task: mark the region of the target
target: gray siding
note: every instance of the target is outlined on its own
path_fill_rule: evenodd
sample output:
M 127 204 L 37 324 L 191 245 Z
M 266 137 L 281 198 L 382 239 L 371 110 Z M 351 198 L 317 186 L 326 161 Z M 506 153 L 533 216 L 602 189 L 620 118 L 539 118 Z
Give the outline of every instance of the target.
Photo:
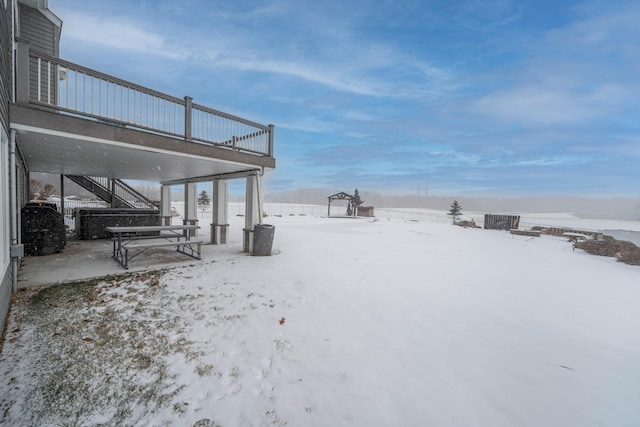
M 11 268 L 9 265 L 9 268 L 3 272 L 0 272 L 0 327 L 1 325 L 0 332 L 4 330 L 5 322 L 7 318 L 8 313 L 10 304 L 12 289 L 11 282 Z
M 11 41 L 11 12 L 10 1 L 4 8 L 4 2 L 0 2 L 0 126 L 6 136 L 10 135 L 9 126 L 9 103 L 11 99 L 11 72 L 12 68 Z M 5 248 L 0 260 L 0 331 L 3 330 L 10 305 L 11 293 L 11 269 L 6 248 L 10 245 L 9 236 L 4 236 L 0 244 Z M 1 164 L 0 168 L 3 172 L 0 176 L 0 185 L 4 190 L 8 189 L 9 178 L 8 174 L 9 164 Z M 8 224 L 10 212 L 7 206 L 0 206 L 0 227 L 4 227 Z M 0 162 L 9 162 L 2 154 Z M 9 267 L 4 268 L 5 264 Z
M 21 40 L 29 42 L 29 46 L 31 51 L 45 54 L 53 56 L 57 56 L 58 50 L 57 30 L 54 24 L 42 14 L 39 10 L 20 4 L 20 11 L 19 15 L 20 23 L 20 32 L 19 36 Z M 56 104 L 56 90 L 57 81 L 55 78 L 55 69 L 48 70 L 44 64 L 40 72 L 40 87 L 38 90 L 38 73 L 34 72 L 30 73 L 30 99 L 36 100 L 50 104 Z M 30 70 L 37 70 L 38 66 L 37 60 L 32 58 L 30 61 Z
M 10 305 L 12 290 L 12 267 L 9 256 L 10 238 L 9 233 L 10 209 L 3 202 L 0 211 L 0 226 L 4 228 L 5 232 L 1 233 L 2 237 L 0 244 L 4 246 L 5 251 L 0 251 L 3 255 L 0 260 L 0 266 L 8 265 L 5 270 L 0 267 L 0 327 L 4 327 Z M 17 201 L 17 206 L 23 206 L 28 200 L 28 174 L 21 156 L 18 151 L 16 161 Z M 4 188 L 5 193 L 8 192 L 9 175 L 8 177 L 9 165 L 5 164 L 2 170 L 7 171 L 7 174 L 2 174 L 0 183 Z M 6 156 L 9 150 L 5 150 L 5 155 L 0 156 L 0 161 L 8 163 Z M 2 143 L 6 148 L 6 141 Z M 8 193 L 4 195 L 8 198 Z M 20 235 L 20 229 L 17 234 Z
M 11 41 L 11 9 L 9 1 L 6 9 L 4 6 L 4 2 L 0 1 L 0 124 L 8 135 L 8 125 L 9 121 L 8 116 L 9 102 L 11 98 L 11 72 L 12 68 Z
M 57 56 L 58 52 L 58 44 L 56 38 L 56 30 L 55 25 L 40 12 L 36 9 L 31 8 L 21 3 L 19 15 L 20 21 L 20 31 L 19 38 L 30 41 L 30 49 L 53 56 Z

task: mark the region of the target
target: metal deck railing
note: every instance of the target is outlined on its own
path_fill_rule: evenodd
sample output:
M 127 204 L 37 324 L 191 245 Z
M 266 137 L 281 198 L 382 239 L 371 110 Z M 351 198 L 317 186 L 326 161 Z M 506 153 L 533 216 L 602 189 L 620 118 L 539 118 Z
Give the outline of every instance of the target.
M 273 125 L 263 125 L 217 110 L 193 103 L 191 97 L 178 98 L 57 58 L 29 50 L 28 44 L 18 42 L 18 65 L 17 100 L 92 119 L 117 126 L 124 126 L 183 139 L 187 141 L 264 156 L 273 157 Z

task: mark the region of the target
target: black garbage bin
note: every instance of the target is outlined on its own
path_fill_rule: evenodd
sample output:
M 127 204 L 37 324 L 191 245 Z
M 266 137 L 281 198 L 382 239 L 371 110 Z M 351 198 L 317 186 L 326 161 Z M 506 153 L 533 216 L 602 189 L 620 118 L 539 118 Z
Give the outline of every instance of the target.
M 21 236 L 24 249 L 25 255 L 48 255 L 60 252 L 66 246 L 66 232 L 64 224 L 64 218 L 62 214 L 58 212 L 55 205 L 34 203 L 29 203 L 21 210 Z
M 252 255 L 257 256 L 267 256 L 271 255 L 274 235 L 275 229 L 275 225 L 265 224 L 257 224 L 254 226 L 253 245 L 253 251 Z

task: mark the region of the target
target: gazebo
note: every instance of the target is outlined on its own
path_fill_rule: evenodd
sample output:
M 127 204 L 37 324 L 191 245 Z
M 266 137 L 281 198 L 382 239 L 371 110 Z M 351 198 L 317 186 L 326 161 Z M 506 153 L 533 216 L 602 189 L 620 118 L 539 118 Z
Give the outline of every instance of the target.
M 328 197 L 328 216 L 331 216 L 330 212 L 331 210 L 331 203 L 336 200 L 347 200 L 348 202 L 346 216 L 356 216 L 358 204 L 356 199 L 354 196 L 344 192 L 340 192 L 335 194 Z

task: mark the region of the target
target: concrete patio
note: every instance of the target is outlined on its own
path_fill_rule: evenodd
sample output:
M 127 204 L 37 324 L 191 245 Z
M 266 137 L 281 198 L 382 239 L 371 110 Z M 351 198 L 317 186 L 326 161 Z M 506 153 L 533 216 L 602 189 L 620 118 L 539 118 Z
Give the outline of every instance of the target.
M 173 267 L 198 263 L 211 263 L 221 256 L 228 255 L 236 256 L 241 253 L 237 244 L 225 245 L 202 245 L 202 260 L 197 260 L 168 248 L 159 248 L 149 249 L 132 260 L 128 270 L 121 267 L 112 257 L 112 241 L 107 239 L 93 240 L 80 240 L 75 237 L 68 236 L 67 245 L 61 252 L 55 254 L 43 256 L 28 256 L 22 258 L 18 275 L 18 289 L 30 288 L 77 281 L 112 275 L 155 269 Z

